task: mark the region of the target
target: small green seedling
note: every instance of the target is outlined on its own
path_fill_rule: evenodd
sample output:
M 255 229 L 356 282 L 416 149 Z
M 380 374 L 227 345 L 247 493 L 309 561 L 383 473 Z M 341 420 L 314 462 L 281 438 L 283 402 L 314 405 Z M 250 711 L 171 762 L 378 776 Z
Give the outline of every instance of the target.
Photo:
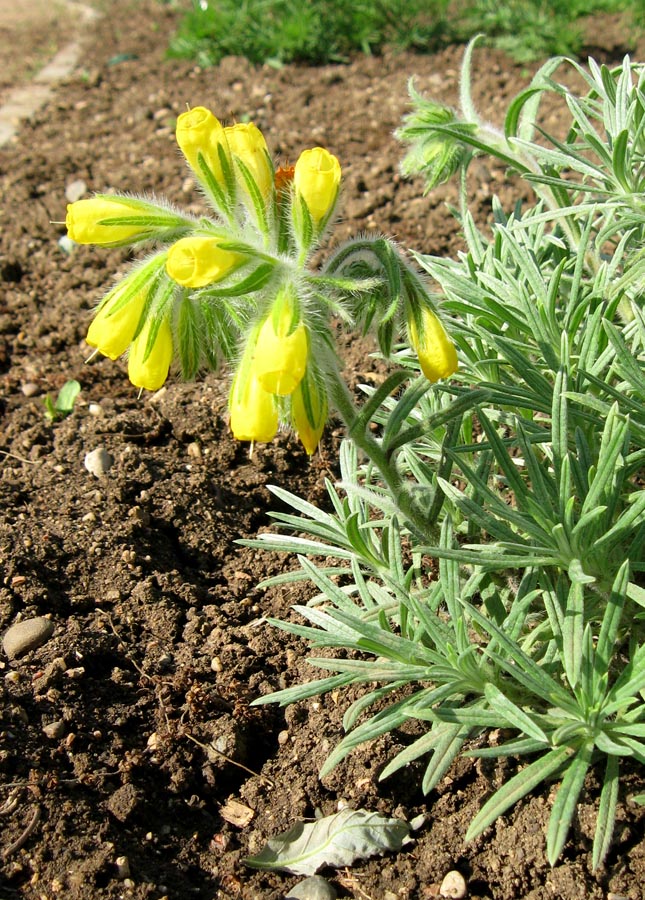
M 45 410 L 45 415 L 50 422 L 54 422 L 65 418 L 72 413 L 76 399 L 81 389 L 79 382 L 75 380 L 69 380 L 62 387 L 54 403 L 49 395 L 44 398 Z

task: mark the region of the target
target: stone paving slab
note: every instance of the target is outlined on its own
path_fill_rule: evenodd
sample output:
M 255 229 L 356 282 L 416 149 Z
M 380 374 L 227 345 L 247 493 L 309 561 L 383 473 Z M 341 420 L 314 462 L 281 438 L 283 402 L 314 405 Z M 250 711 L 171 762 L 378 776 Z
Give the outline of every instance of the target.
M 19 54 L 20 58 L 43 63 L 34 74 L 29 69 L 7 66 L 3 75 L 16 83 L 3 93 L 0 108 L 0 148 L 16 138 L 21 123 L 32 115 L 46 103 L 58 82 L 71 74 L 78 62 L 81 51 L 81 35 L 99 15 L 94 8 L 71 0 L 29 0 L 22 2 L 15 0 L 0 0 L 0 65 L 14 54 Z M 51 45 L 43 38 L 51 29 L 54 22 L 60 49 L 51 57 Z

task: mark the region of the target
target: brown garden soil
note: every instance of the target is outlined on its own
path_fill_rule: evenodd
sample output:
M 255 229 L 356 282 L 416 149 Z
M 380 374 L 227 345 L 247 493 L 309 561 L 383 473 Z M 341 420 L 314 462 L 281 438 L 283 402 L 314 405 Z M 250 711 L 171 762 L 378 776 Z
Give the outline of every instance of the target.
M 404 851 L 327 874 L 342 897 L 378 900 L 435 897 L 444 874 L 456 867 L 467 877 L 470 898 L 516 899 L 641 897 L 645 880 L 644 816 L 627 800 L 640 784 L 637 770 L 625 782 L 613 846 L 604 869 L 591 873 L 591 844 L 599 794 L 596 778 L 589 778 L 564 855 L 553 869 L 544 858 L 545 830 L 551 800 L 548 789 L 522 802 L 471 845 L 463 842 L 468 823 L 492 790 L 516 765 L 461 760 L 431 795 L 423 797 L 416 765 L 381 783 L 378 773 L 413 731 L 391 734 L 354 753 L 321 782 L 319 768 L 342 735 L 342 714 L 354 695 L 334 694 L 287 708 L 249 705 L 260 695 L 316 677 L 304 642 L 263 623 L 264 616 L 290 618 L 292 605 L 311 595 L 302 585 L 258 590 L 258 581 L 295 566 L 295 561 L 235 544 L 270 526 L 269 510 L 279 508 L 267 485 L 278 485 L 325 505 L 324 478 L 335 478 L 341 427 L 331 422 L 319 452 L 310 461 L 293 436 L 285 433 L 253 453 L 232 439 L 227 426 L 227 376 L 210 374 L 191 385 L 172 378 L 158 394 L 138 396 L 127 380 L 122 361 L 92 360 L 83 339 L 93 306 L 130 259 L 126 251 L 79 247 L 69 255 L 61 250 L 66 188 L 80 178 L 91 192 L 113 190 L 161 195 L 196 210 L 200 203 L 174 144 L 173 121 L 189 105 L 206 105 L 227 121 L 251 118 L 261 127 L 277 159 L 294 162 L 302 148 L 322 143 L 341 159 L 345 176 L 344 205 L 335 241 L 366 231 L 381 231 L 420 251 L 452 255 L 462 244 L 447 203 L 456 200 L 452 186 L 422 197 L 422 184 L 404 182 L 396 172 L 401 151 L 391 134 L 406 110 L 406 81 L 415 74 L 419 90 L 456 103 L 461 47 L 431 55 L 389 54 L 321 68 L 255 68 L 235 57 L 208 71 L 164 57 L 177 16 L 168 6 L 115 0 L 87 38 L 83 65 L 11 145 L 0 151 L 1 202 L 0 279 L 0 633 L 19 619 L 47 615 L 55 626 L 51 639 L 15 661 L 0 653 L 0 897 L 39 899 L 282 898 L 298 879 L 248 870 L 242 859 L 298 819 L 330 814 L 346 804 L 408 819 L 423 813 L 427 822 Z M 531 75 L 497 53 L 482 49 L 475 53 L 474 95 L 488 118 L 501 124 L 507 101 Z M 499 169 L 482 159 L 472 167 L 472 195 L 479 221 L 487 221 L 494 191 L 509 210 L 518 194 Z M 72 416 L 53 425 L 45 418 L 43 400 L 75 377 L 83 389 Z M 371 379 L 371 344 L 346 340 L 347 377 L 352 384 Z M 594 30 L 600 58 L 620 59 L 624 48 L 616 22 L 602 19 Z M 84 455 L 101 445 L 114 456 L 114 466 L 100 479 L 85 470 Z M 557 128 L 559 112 L 552 111 L 547 126 Z M 130 875 L 116 864 L 126 856 Z

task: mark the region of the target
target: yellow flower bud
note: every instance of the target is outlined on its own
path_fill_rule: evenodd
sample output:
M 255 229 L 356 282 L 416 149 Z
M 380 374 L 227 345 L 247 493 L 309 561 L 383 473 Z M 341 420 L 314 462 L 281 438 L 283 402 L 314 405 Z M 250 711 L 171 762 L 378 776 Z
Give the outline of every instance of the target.
M 313 221 L 317 225 L 330 214 L 337 200 L 341 178 L 341 169 L 338 159 L 323 148 L 317 147 L 302 152 L 295 165 L 294 178 L 294 186 L 296 195 L 302 197 L 308 209 Z
M 146 358 L 146 352 L 150 331 L 154 320 L 151 316 L 145 323 L 141 331 L 131 346 L 128 362 L 128 375 L 131 383 L 137 387 L 153 391 L 159 389 L 166 380 L 173 357 L 173 343 L 171 327 L 167 317 L 162 320 L 149 353 Z
M 132 198 L 98 195 L 93 198 L 79 200 L 67 205 L 66 225 L 69 238 L 77 243 L 84 244 L 110 245 L 130 242 L 139 239 L 145 239 L 152 236 L 161 229 L 177 225 L 178 221 L 177 217 L 160 207 Z
M 144 309 L 147 293 L 147 287 L 132 296 L 125 304 L 115 311 L 114 310 L 128 288 L 127 281 L 117 286 L 99 309 L 89 327 L 86 338 L 86 342 L 102 354 L 114 360 L 124 353 L 132 341 Z
M 268 442 L 272 440 L 278 430 L 278 413 L 275 399 L 273 395 L 264 391 L 252 372 L 243 363 L 234 379 L 229 399 L 230 419 L 230 426 L 236 440 Z
M 311 455 L 315 452 L 326 423 L 328 408 L 326 392 L 308 372 L 294 391 L 291 397 L 291 413 L 292 423 L 307 453 Z
M 273 186 L 274 180 L 274 170 L 270 158 L 266 142 L 262 132 L 252 123 L 241 123 L 224 129 L 229 149 L 232 155 L 238 157 L 245 165 L 253 177 L 263 198 L 267 198 Z M 243 178 L 239 178 L 240 187 L 246 192 L 246 185 Z
M 167 274 L 177 283 L 188 288 L 200 288 L 222 279 L 236 266 L 245 260 L 243 256 L 220 248 L 220 238 L 196 235 L 180 239 L 170 247 L 166 264 Z
M 411 343 L 418 356 L 419 362 L 423 373 L 429 381 L 434 382 L 447 377 L 458 370 L 458 362 L 456 349 L 439 318 L 429 309 L 423 306 L 421 313 L 422 334 L 420 334 L 412 315 L 408 321 Z
M 285 397 L 293 392 L 305 374 L 309 349 L 309 341 L 306 326 L 301 322 L 295 325 L 293 303 L 287 298 L 281 298 L 276 303 L 271 313 L 261 326 L 258 333 L 251 364 L 254 375 L 264 390 Z
M 224 188 L 224 180 L 218 147 L 222 146 L 227 157 L 229 154 L 224 128 L 216 117 L 207 109 L 203 107 L 195 107 L 183 113 L 178 117 L 176 127 L 176 140 L 191 167 L 198 177 L 203 180 L 204 176 L 197 157 L 200 153 L 217 182 Z

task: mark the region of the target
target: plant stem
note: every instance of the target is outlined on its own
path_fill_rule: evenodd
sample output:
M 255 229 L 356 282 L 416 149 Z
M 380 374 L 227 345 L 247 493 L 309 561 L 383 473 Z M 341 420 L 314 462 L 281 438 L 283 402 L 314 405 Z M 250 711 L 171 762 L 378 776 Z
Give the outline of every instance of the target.
M 346 427 L 349 437 L 379 471 L 398 509 L 409 527 L 423 543 L 429 540 L 429 523 L 415 506 L 405 483 L 395 465 L 394 466 L 380 445 L 363 427 L 351 394 L 344 380 L 340 374 L 336 360 L 331 358 L 331 353 L 325 360 L 326 379 L 331 402 L 338 412 Z

